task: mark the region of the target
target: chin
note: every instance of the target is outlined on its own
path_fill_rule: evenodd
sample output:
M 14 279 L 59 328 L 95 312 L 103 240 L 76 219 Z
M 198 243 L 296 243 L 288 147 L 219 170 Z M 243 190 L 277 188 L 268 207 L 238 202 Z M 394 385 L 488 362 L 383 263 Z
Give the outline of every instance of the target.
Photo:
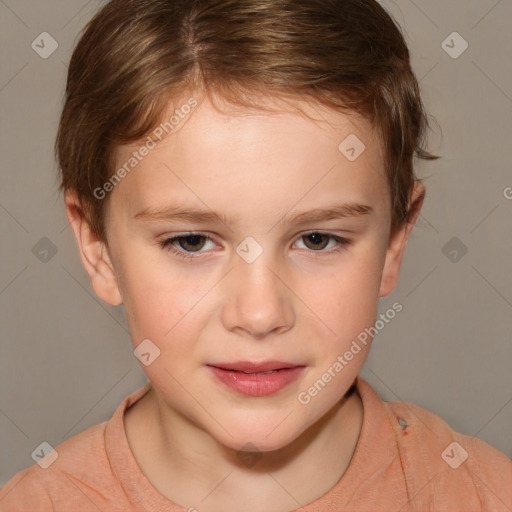
M 229 439 L 229 444 L 224 444 L 228 447 L 238 452 L 261 453 L 278 451 L 292 443 L 296 438 L 288 432 L 286 436 L 274 436 L 271 440 L 267 433 L 263 433 L 255 432 L 256 433 L 237 436 Z
M 285 447 L 296 440 L 305 429 L 297 429 L 297 425 L 293 425 L 293 430 L 287 420 L 283 421 L 286 415 L 279 415 L 279 417 L 264 421 L 263 420 L 251 422 L 244 418 L 246 424 L 245 429 L 240 420 L 234 420 L 227 423 L 232 426 L 227 428 L 229 434 L 222 429 L 216 429 L 215 433 L 211 432 L 211 435 L 221 444 L 236 451 L 261 452 L 266 452 L 275 451 Z

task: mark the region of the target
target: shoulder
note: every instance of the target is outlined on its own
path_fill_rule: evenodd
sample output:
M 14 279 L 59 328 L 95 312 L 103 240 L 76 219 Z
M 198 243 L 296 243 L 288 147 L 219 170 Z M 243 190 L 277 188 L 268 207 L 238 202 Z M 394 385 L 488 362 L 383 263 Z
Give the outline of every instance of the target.
M 410 486 L 410 496 L 416 496 L 418 504 L 422 502 L 422 495 L 429 495 L 429 506 L 439 504 L 439 510 L 444 510 L 443 504 L 452 502 L 460 509 L 473 510 L 476 502 L 480 510 L 505 511 L 512 509 L 512 461 L 503 453 L 480 439 L 456 432 L 439 416 L 413 404 L 398 402 L 384 402 L 394 433 L 407 481 Z
M 0 490 L 0 511 L 5 512 L 29 510 L 33 512 L 55 510 L 58 505 L 55 500 L 64 503 L 69 507 L 73 507 L 75 498 L 80 492 L 80 487 L 84 484 L 93 488 L 102 489 L 102 480 L 94 476 L 99 474 L 98 469 L 108 465 L 104 441 L 104 434 L 107 421 L 87 429 L 60 444 L 52 450 L 49 445 L 40 446 L 40 452 L 35 452 L 33 456 L 41 458 L 38 462 L 14 475 Z
M 0 491 L 0 512 L 10 512 L 27 511 L 35 512 L 64 511 L 82 512 L 94 510 L 125 511 L 131 504 L 126 492 L 123 479 L 138 478 L 136 462 L 132 458 L 126 438 L 123 418 L 125 411 L 147 393 L 151 388 L 149 381 L 146 385 L 124 398 L 110 419 L 87 429 L 58 445 L 53 451 L 51 447 L 42 447 L 41 458 L 32 466 L 17 473 Z M 36 451 L 33 456 L 38 459 Z M 113 468 L 116 462 L 117 471 Z M 131 463 L 131 470 L 127 468 Z

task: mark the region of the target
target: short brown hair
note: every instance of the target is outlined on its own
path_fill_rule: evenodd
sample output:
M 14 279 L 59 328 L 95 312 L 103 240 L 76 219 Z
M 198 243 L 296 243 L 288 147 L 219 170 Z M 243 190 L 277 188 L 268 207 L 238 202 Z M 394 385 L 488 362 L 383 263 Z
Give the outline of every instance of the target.
M 414 182 L 413 156 L 428 160 L 437 158 L 422 147 L 428 122 L 420 96 L 418 83 L 411 69 L 408 48 L 399 28 L 383 7 L 373 0 L 110 0 L 87 24 L 70 60 L 64 106 L 55 145 L 56 156 L 61 170 L 61 190 L 76 190 L 83 211 L 95 234 L 106 242 L 105 222 L 106 200 L 98 200 L 94 192 L 114 174 L 116 148 L 143 139 L 158 125 L 169 102 L 194 89 L 217 92 L 233 104 L 258 106 L 256 100 L 250 101 L 250 93 L 286 96 L 311 99 L 332 108 L 362 114 L 380 131 L 385 149 L 385 164 L 392 205 L 392 231 L 408 219 L 407 207 Z

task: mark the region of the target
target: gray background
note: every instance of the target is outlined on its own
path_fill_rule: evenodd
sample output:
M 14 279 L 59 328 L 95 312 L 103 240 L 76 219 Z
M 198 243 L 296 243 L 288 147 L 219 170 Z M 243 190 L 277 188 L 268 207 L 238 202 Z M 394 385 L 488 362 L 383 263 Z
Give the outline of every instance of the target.
M 456 430 L 482 439 L 511 456 L 512 394 L 512 271 L 512 151 L 511 128 L 512 98 L 511 68 L 512 52 L 511 34 L 512 4 L 509 0 L 383 1 L 405 31 L 428 112 L 438 121 L 441 130 L 434 125 L 430 148 L 444 157 L 439 162 L 419 164 L 418 170 L 428 190 L 422 216 L 408 244 L 399 285 L 380 305 L 382 313 L 398 300 L 405 309 L 379 333 L 362 374 L 386 400 L 410 401 L 443 417 Z M 78 256 L 75 239 L 66 219 L 62 198 L 56 192 L 56 169 L 52 152 L 65 83 L 67 66 L 77 34 L 99 5 L 100 1 L 68 0 L 0 0 L 0 32 L 2 36 L 0 91 L 1 113 L 1 155 L 0 224 L 2 238 L 0 277 L 1 339 L 0 370 L 0 486 L 23 468 L 35 463 L 30 454 L 44 440 L 55 446 L 88 427 L 108 419 L 123 398 L 147 382 L 132 351 L 122 307 L 110 307 L 96 298 Z M 42 32 L 48 32 L 60 45 L 46 60 L 30 47 Z M 470 45 L 457 59 L 445 52 L 441 43 L 456 30 Z M 449 38 L 445 44 L 452 53 L 462 50 L 461 40 Z

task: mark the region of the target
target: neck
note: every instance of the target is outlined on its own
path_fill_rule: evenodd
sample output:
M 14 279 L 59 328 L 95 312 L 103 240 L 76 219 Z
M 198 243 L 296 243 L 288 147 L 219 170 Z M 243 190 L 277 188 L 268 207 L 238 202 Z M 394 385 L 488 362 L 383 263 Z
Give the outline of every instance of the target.
M 335 406 L 291 443 L 277 450 L 262 453 L 254 452 L 241 453 L 219 443 L 207 433 L 170 408 L 152 388 L 140 401 L 127 411 L 125 421 L 128 440 L 135 458 L 142 471 L 158 492 L 171 501 L 186 508 L 194 507 L 202 512 L 239 511 L 241 502 L 246 512 L 284 512 L 299 508 L 321 497 L 336 485 L 347 469 L 356 447 L 362 427 L 363 411 L 362 403 L 357 391 L 337 402 Z

